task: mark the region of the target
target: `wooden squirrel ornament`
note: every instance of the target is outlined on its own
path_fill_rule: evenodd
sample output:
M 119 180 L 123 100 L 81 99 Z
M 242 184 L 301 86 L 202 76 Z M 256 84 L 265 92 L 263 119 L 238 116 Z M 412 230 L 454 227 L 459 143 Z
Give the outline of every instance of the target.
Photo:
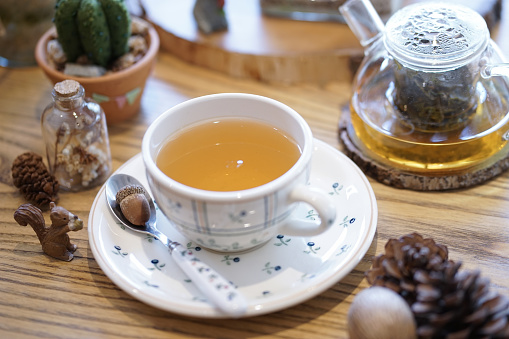
M 37 207 L 31 204 L 23 204 L 14 212 L 14 218 L 18 224 L 25 226 L 30 225 L 37 235 L 42 246 L 43 251 L 48 255 L 57 259 L 68 261 L 73 260 L 73 254 L 76 250 L 77 246 L 71 243 L 67 233 L 71 231 L 77 231 L 83 229 L 83 221 L 75 215 L 64 208 L 56 205 L 54 202 L 50 202 L 50 215 L 51 223 L 50 227 L 45 227 L 45 220 L 41 210 Z

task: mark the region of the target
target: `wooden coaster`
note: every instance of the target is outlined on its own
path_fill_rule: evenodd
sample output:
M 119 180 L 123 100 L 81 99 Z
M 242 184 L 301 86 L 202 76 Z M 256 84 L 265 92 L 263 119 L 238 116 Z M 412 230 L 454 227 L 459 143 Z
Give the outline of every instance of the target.
M 362 152 L 351 140 L 346 129 L 349 122 L 349 112 L 343 111 L 342 118 L 339 125 L 339 138 L 344 147 L 344 153 L 357 164 L 362 171 L 374 179 L 384 184 L 398 188 L 420 191 L 436 191 L 466 188 L 480 184 L 501 174 L 509 168 L 509 156 L 500 160 L 494 164 L 487 168 L 470 173 L 460 175 L 440 176 L 429 176 L 414 174 L 402 171 L 395 168 L 391 168 L 381 164 L 371 159 Z

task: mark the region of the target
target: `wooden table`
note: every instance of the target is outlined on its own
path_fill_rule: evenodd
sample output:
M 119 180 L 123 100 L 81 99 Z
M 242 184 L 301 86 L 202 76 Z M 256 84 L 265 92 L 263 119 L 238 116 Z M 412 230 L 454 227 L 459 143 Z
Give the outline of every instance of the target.
M 0 338 L 182 338 L 191 337 L 238 338 L 347 338 L 346 314 L 355 295 L 368 285 L 362 274 L 370 268 L 372 256 L 382 252 L 386 240 L 412 232 L 418 232 L 448 246 L 451 259 L 464 262 L 463 269 L 480 269 L 483 276 L 490 278 L 495 291 L 509 296 L 509 173 L 505 173 L 481 186 L 456 191 L 429 193 L 395 189 L 371 180 L 379 208 L 378 229 L 370 249 L 356 268 L 342 280 L 320 295 L 304 303 L 273 314 L 236 320 L 197 319 L 169 313 L 146 305 L 123 292 L 106 277 L 91 253 L 86 229 L 69 235 L 79 247 L 72 262 L 63 262 L 44 255 L 32 229 L 19 226 L 13 219 L 13 213 L 24 200 L 12 183 L 11 164 L 16 156 L 28 150 L 44 154 L 40 125 L 41 113 L 50 100 L 51 84 L 36 67 L 23 69 L 0 69 L 0 225 Z M 244 92 L 268 96 L 289 105 L 303 115 L 310 125 L 316 137 L 339 149 L 337 126 L 342 107 L 348 102 L 351 84 L 344 82 L 331 82 L 323 86 L 311 85 L 272 85 L 250 80 L 240 80 L 188 64 L 166 53 L 160 53 L 153 75 L 148 82 L 140 114 L 133 120 L 109 127 L 111 147 L 115 169 L 140 151 L 142 137 L 147 127 L 159 114 L 176 104 L 193 97 L 220 92 Z M 79 193 L 60 193 L 60 204 L 88 222 L 90 208 L 99 188 Z

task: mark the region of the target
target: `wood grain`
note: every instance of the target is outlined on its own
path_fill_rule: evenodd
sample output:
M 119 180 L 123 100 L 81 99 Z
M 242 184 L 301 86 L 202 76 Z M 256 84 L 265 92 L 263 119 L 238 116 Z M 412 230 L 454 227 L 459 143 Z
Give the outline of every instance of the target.
M 10 166 L 17 155 L 28 150 L 44 154 L 40 126 L 40 116 L 50 97 L 51 85 L 38 68 L 21 69 L 0 69 L 0 227 L 0 338 L 284 338 L 347 338 L 346 315 L 355 294 L 368 286 L 362 274 L 371 266 L 371 256 L 382 252 L 386 240 L 416 231 L 448 246 L 451 259 L 462 261 L 464 269 L 480 269 L 483 276 L 490 278 L 492 290 L 509 296 L 509 173 L 505 173 L 485 184 L 467 189 L 444 192 L 419 192 L 396 189 L 370 180 L 377 199 L 379 211 L 378 230 L 370 249 L 360 263 L 348 276 L 320 295 L 299 305 L 273 314 L 238 320 L 207 320 L 175 315 L 146 305 L 123 292 L 104 275 L 90 251 L 86 229 L 69 235 L 79 247 L 72 262 L 62 262 L 44 255 L 33 229 L 19 226 L 13 219 L 13 212 L 25 201 L 12 184 Z M 304 116 L 316 137 L 339 149 L 337 126 L 343 106 L 348 102 L 351 88 L 350 82 L 332 81 L 322 85 L 270 85 L 254 80 L 236 78 L 189 64 L 172 55 L 162 52 L 144 93 L 140 114 L 132 120 L 109 127 L 110 140 L 115 169 L 140 151 L 141 140 L 146 128 L 159 114 L 176 104 L 197 96 L 221 92 L 243 92 L 268 96 L 289 105 Z M 99 188 L 79 193 L 62 193 L 60 204 L 83 219 L 87 226 L 90 208 Z
M 351 54 L 362 55 L 362 48 L 347 25 L 336 22 L 306 22 L 280 19 L 262 15 L 258 0 L 226 1 L 225 10 L 228 23 L 228 30 L 207 35 L 199 31 L 192 14 L 194 0 L 183 0 L 176 2 L 162 2 L 158 0 L 142 0 L 147 15 L 147 19 L 154 23 L 161 37 L 161 48 L 188 62 L 238 78 L 253 79 L 266 82 L 291 84 L 302 82 L 316 84 L 323 84 L 330 81 L 350 81 L 353 75 L 350 69 L 350 58 Z
M 330 81 L 351 81 L 356 59 L 363 56 L 363 51 L 357 39 L 346 24 L 339 22 L 316 22 L 296 21 L 263 15 L 259 0 L 226 1 L 224 9 L 229 26 L 227 30 L 206 35 L 200 32 L 193 16 L 194 0 L 167 1 L 153 0 L 141 0 L 147 19 L 154 24 L 161 38 L 161 49 L 175 55 L 184 61 L 238 78 L 254 79 L 265 82 L 290 84 L 305 83 L 322 85 Z M 490 29 L 494 28 L 500 17 L 500 5 L 502 0 L 471 0 L 467 1 L 453 0 L 477 10 L 486 20 Z M 424 0 L 403 0 L 396 4 L 395 9 Z M 380 2 L 380 8 L 388 5 Z

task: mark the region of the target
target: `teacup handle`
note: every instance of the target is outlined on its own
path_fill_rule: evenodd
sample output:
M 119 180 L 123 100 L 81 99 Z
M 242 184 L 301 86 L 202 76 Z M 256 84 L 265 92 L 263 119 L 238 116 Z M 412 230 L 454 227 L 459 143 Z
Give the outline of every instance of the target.
M 324 232 L 333 224 L 336 218 L 336 207 L 331 196 L 323 191 L 308 185 L 299 185 L 293 189 L 289 197 L 289 202 L 293 203 L 300 202 L 308 203 L 319 215 L 321 222 L 319 226 L 314 223 L 305 221 L 297 222 L 296 220 L 292 220 L 281 227 L 280 232 L 282 234 L 296 236 L 313 236 Z

